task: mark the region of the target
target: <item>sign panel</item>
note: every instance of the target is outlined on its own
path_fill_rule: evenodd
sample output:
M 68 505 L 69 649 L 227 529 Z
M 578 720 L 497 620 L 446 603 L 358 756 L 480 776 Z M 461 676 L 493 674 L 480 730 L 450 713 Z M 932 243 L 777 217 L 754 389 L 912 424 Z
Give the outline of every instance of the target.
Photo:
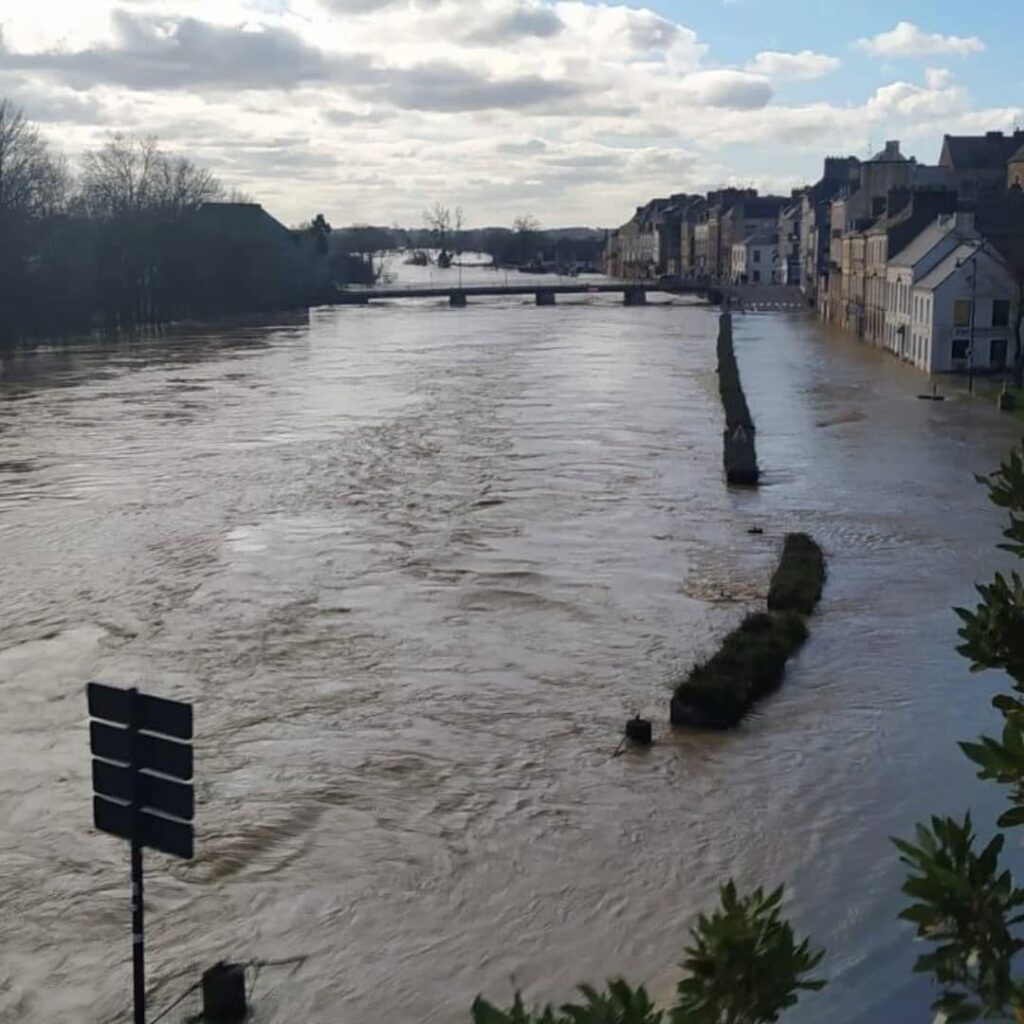
M 93 796 L 95 826 L 100 830 L 125 839 L 134 839 L 144 846 L 185 859 L 192 859 L 194 854 L 193 831 L 191 824 L 163 817 L 154 813 L 143 811 L 134 812 L 130 804 L 111 800 L 101 796 Z M 137 821 L 137 830 L 133 827 Z
M 193 757 L 191 745 L 176 742 L 140 732 L 134 735 L 134 768 L 145 769 L 185 781 L 191 780 L 193 773 Z M 91 750 L 94 756 L 128 766 L 133 752 L 129 730 L 93 720 L 90 724 Z
M 137 729 L 187 741 L 193 739 L 193 722 L 192 705 L 138 693 L 134 696 Z M 126 726 L 128 725 L 130 704 L 129 691 L 93 682 L 86 685 L 89 716 Z
M 192 785 L 157 776 L 144 772 L 137 772 L 134 779 L 136 799 L 139 807 L 190 822 L 194 816 L 194 791 Z M 94 793 L 130 804 L 132 796 L 132 775 L 127 767 L 95 759 L 92 763 L 92 780 Z

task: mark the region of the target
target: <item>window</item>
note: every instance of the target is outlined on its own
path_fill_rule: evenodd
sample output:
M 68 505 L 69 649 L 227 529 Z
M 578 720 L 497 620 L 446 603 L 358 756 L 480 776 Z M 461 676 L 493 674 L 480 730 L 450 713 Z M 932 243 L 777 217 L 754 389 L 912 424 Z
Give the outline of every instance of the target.
M 753 249 L 753 262 L 757 263 L 761 262 L 761 251 L 758 249 Z
M 971 322 L 972 304 L 970 300 L 958 299 L 954 301 L 953 314 L 953 322 L 955 327 L 969 327 Z
M 992 327 L 1003 327 L 1009 325 L 1010 304 L 1009 300 L 994 300 L 992 312 Z
M 760 270 L 753 270 L 753 279 L 754 283 L 759 283 L 761 279 Z
M 964 338 L 957 338 L 952 340 L 952 360 L 966 360 L 968 353 L 968 339 Z
M 990 356 L 990 365 L 992 369 L 1000 371 L 1004 370 L 1006 366 L 1007 346 L 1007 339 L 994 339 L 991 341 Z

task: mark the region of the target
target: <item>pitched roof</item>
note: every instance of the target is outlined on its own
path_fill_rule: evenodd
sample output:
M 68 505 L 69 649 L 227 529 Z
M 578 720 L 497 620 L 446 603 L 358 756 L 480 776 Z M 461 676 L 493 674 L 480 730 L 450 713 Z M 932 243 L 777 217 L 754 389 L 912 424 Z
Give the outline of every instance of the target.
M 954 216 L 938 218 L 922 230 L 908 245 L 888 261 L 891 266 L 904 267 L 912 267 L 925 256 L 945 237 L 958 228 Z M 959 234 L 965 239 L 977 237 L 977 231 L 959 227 Z
M 1024 132 L 1018 131 L 1008 136 L 1000 132 L 991 132 L 981 136 L 960 136 L 946 135 L 944 139 L 943 154 L 948 157 L 949 165 L 955 170 L 982 169 L 1002 169 L 1007 162 L 1016 151 L 1023 150 Z
M 976 254 L 989 260 L 1009 276 L 1009 271 L 1003 258 L 989 248 L 983 248 L 984 243 L 975 242 L 962 244 L 958 246 L 928 274 L 919 281 L 915 287 L 931 291 L 938 287 L 954 273 L 964 261 L 968 260 Z
M 933 290 L 943 283 L 961 265 L 963 261 L 972 256 L 977 250 L 978 246 L 965 243 L 957 247 L 930 272 L 917 283 L 914 287 L 929 290 Z
M 755 232 L 743 240 L 742 245 L 747 246 L 755 245 L 753 246 L 778 245 L 778 233 L 766 229 Z
M 741 215 L 745 218 L 776 218 L 780 212 L 790 201 L 787 197 L 771 196 L 758 196 L 742 200 L 742 211 Z
M 1008 162 L 1024 162 L 1024 143 L 1011 156 Z

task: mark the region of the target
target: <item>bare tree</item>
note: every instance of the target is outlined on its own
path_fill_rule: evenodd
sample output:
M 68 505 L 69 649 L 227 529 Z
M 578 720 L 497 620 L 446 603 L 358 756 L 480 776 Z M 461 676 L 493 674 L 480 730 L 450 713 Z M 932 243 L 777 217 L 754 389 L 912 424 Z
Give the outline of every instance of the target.
M 86 154 L 83 163 L 82 196 L 87 211 L 94 216 L 111 216 L 160 210 L 173 213 L 195 208 L 205 202 L 221 198 L 225 190 L 212 174 L 183 157 L 171 157 L 161 152 L 155 137 L 116 133 L 100 148 Z
M 541 224 L 531 213 L 517 217 L 513 222 L 513 229 L 516 239 L 520 262 L 529 262 L 535 258 L 540 239 Z
M 424 221 L 442 255 L 447 255 L 447 243 L 452 231 L 453 223 L 452 212 L 450 208 L 438 202 L 434 204 L 432 208 L 424 213 Z
M 64 206 L 67 196 L 69 178 L 64 161 L 52 154 L 36 128 L 24 119 L 22 111 L 7 100 L 0 99 L 0 213 L 14 213 L 32 217 L 52 214 Z
M 155 177 L 157 205 L 165 209 L 176 211 L 195 208 L 206 202 L 222 198 L 226 191 L 209 170 L 197 166 L 184 157 L 166 157 L 158 154 Z

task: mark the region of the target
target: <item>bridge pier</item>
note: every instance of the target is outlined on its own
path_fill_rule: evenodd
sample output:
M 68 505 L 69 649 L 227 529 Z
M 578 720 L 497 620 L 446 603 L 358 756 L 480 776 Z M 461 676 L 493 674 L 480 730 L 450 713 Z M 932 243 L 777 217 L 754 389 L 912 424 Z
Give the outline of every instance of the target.
M 538 289 L 535 294 L 536 306 L 554 306 L 556 303 L 556 293 L 550 289 Z
M 636 306 L 646 304 L 646 289 L 641 286 L 633 286 L 631 287 L 626 287 L 623 292 L 623 304 L 626 306 Z
M 461 290 L 452 290 L 449 295 L 449 303 L 452 308 L 465 308 L 467 305 L 467 299 L 466 292 Z

